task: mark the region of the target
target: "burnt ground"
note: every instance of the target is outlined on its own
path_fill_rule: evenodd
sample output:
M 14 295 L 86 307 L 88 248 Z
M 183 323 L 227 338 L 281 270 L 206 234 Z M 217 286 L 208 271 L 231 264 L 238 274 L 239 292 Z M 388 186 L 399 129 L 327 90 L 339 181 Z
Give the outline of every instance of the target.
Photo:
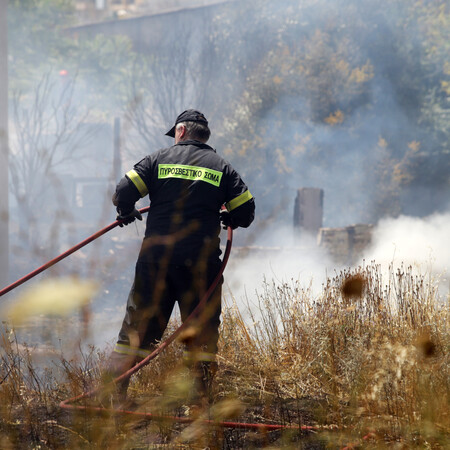
M 128 415 L 115 416 L 97 411 L 68 411 L 61 409 L 57 403 L 50 401 L 46 404 L 36 400 L 27 405 L 17 405 L 11 412 L 10 421 L 0 420 L 1 448 L 36 448 L 45 449 L 74 448 L 109 448 L 132 449 L 167 448 L 199 448 L 230 449 L 275 447 L 307 449 L 329 449 L 333 431 L 304 431 L 296 429 L 282 430 L 244 430 L 236 428 L 226 428 L 198 423 L 182 424 L 158 419 L 154 420 Z M 238 417 L 229 420 L 236 422 L 280 424 L 288 426 L 296 424 L 315 425 L 314 415 L 320 401 L 311 399 L 287 401 L 282 405 L 271 406 L 270 410 L 261 406 L 250 406 Z M 187 417 L 183 408 L 163 412 L 167 415 Z M 150 412 L 143 402 L 135 404 L 133 410 Z

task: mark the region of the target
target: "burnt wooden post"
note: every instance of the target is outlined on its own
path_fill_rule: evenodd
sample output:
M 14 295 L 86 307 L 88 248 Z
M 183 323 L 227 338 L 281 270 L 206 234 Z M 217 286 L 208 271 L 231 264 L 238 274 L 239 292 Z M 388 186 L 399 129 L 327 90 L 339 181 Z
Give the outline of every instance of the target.
M 316 235 L 322 226 L 323 210 L 323 203 L 324 193 L 323 189 L 317 188 L 299 188 L 297 191 L 294 207 L 294 228 L 299 230 L 300 232 L 305 231 L 308 233 Z

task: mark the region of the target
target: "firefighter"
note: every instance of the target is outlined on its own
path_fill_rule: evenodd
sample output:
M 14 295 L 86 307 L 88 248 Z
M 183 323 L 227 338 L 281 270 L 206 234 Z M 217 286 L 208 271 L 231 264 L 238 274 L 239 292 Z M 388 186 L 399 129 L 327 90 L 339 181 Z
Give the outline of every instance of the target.
M 117 219 L 126 224 L 143 219 L 134 205 L 139 199 L 148 195 L 151 205 L 147 218 L 145 235 L 136 265 L 134 283 L 129 294 L 125 315 L 116 345 L 109 359 L 107 372 L 111 379 L 119 376 L 153 351 L 164 332 L 176 301 L 179 305 L 182 321 L 186 319 L 195 308 L 215 278 L 221 267 L 219 240 L 220 222 L 225 227 L 248 227 L 254 219 L 255 203 L 252 195 L 240 176 L 213 148 L 206 144 L 210 136 L 208 121 L 201 112 L 189 108 L 177 117 L 174 126 L 165 134 L 175 139 L 174 145 L 151 154 L 139 161 L 118 183 L 112 200 L 118 211 Z M 215 360 L 221 311 L 221 292 L 222 278 L 207 302 L 205 307 L 193 325 L 197 332 L 186 342 L 187 350 L 186 355 L 199 379 L 198 389 L 203 393 L 207 392 L 217 364 Z M 125 400 L 129 379 L 118 385 L 120 402 Z

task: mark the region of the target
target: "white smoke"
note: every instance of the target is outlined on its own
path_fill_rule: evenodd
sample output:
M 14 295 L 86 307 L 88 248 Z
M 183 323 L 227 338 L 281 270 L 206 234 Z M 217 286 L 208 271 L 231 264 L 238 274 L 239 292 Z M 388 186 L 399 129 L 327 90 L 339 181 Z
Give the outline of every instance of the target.
M 315 236 L 306 235 L 300 236 L 298 231 L 291 226 L 286 225 L 268 229 L 259 234 L 251 247 L 234 248 L 231 253 L 229 264 L 225 272 L 224 296 L 225 302 L 229 305 L 234 299 L 242 314 L 248 305 L 256 305 L 257 295 L 263 293 L 264 283 L 279 285 L 296 283 L 299 288 L 310 291 L 313 296 L 320 294 L 323 283 L 336 266 L 324 250 L 317 245 Z M 249 233 L 251 229 L 247 230 L 237 230 L 236 233 Z
M 314 238 L 305 238 L 297 241 L 293 227 L 284 226 L 261 233 L 254 246 L 245 249 L 233 248 L 230 261 L 225 273 L 224 298 L 228 306 L 234 299 L 244 317 L 248 305 L 255 312 L 257 297 L 263 293 L 265 283 L 278 285 L 295 282 L 300 288 L 308 289 L 313 297 L 318 297 L 327 278 L 340 271 L 343 267 L 333 262 L 323 249 L 317 246 Z M 387 274 L 390 266 L 396 268 L 412 266 L 414 274 L 424 277 L 428 281 L 439 284 L 440 298 L 445 299 L 449 293 L 450 271 L 450 212 L 422 218 L 404 216 L 382 219 L 374 229 L 372 243 L 356 266 L 365 261 L 365 265 L 372 262 L 381 266 L 386 285 L 388 281 Z M 237 230 L 236 233 L 250 233 L 245 230 Z
M 411 266 L 416 274 L 426 277 L 430 277 L 435 282 L 439 282 L 441 295 L 448 295 L 449 291 L 450 261 L 450 213 L 437 213 L 424 218 L 404 216 L 397 218 L 388 218 L 381 220 L 374 230 L 372 244 L 366 251 L 364 255 L 366 262 L 374 261 L 382 266 L 385 271 L 391 263 L 395 268 L 402 266 Z

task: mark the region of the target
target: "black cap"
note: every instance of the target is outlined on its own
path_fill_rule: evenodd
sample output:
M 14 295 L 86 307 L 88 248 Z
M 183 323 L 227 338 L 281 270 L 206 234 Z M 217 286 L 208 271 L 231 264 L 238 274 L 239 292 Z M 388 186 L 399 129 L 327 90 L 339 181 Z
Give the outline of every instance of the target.
M 188 109 L 180 114 L 177 118 L 174 126 L 165 134 L 171 137 L 175 137 L 175 131 L 177 124 L 190 121 L 193 122 L 197 122 L 202 124 L 208 126 L 208 122 L 204 115 L 200 112 L 192 109 Z

